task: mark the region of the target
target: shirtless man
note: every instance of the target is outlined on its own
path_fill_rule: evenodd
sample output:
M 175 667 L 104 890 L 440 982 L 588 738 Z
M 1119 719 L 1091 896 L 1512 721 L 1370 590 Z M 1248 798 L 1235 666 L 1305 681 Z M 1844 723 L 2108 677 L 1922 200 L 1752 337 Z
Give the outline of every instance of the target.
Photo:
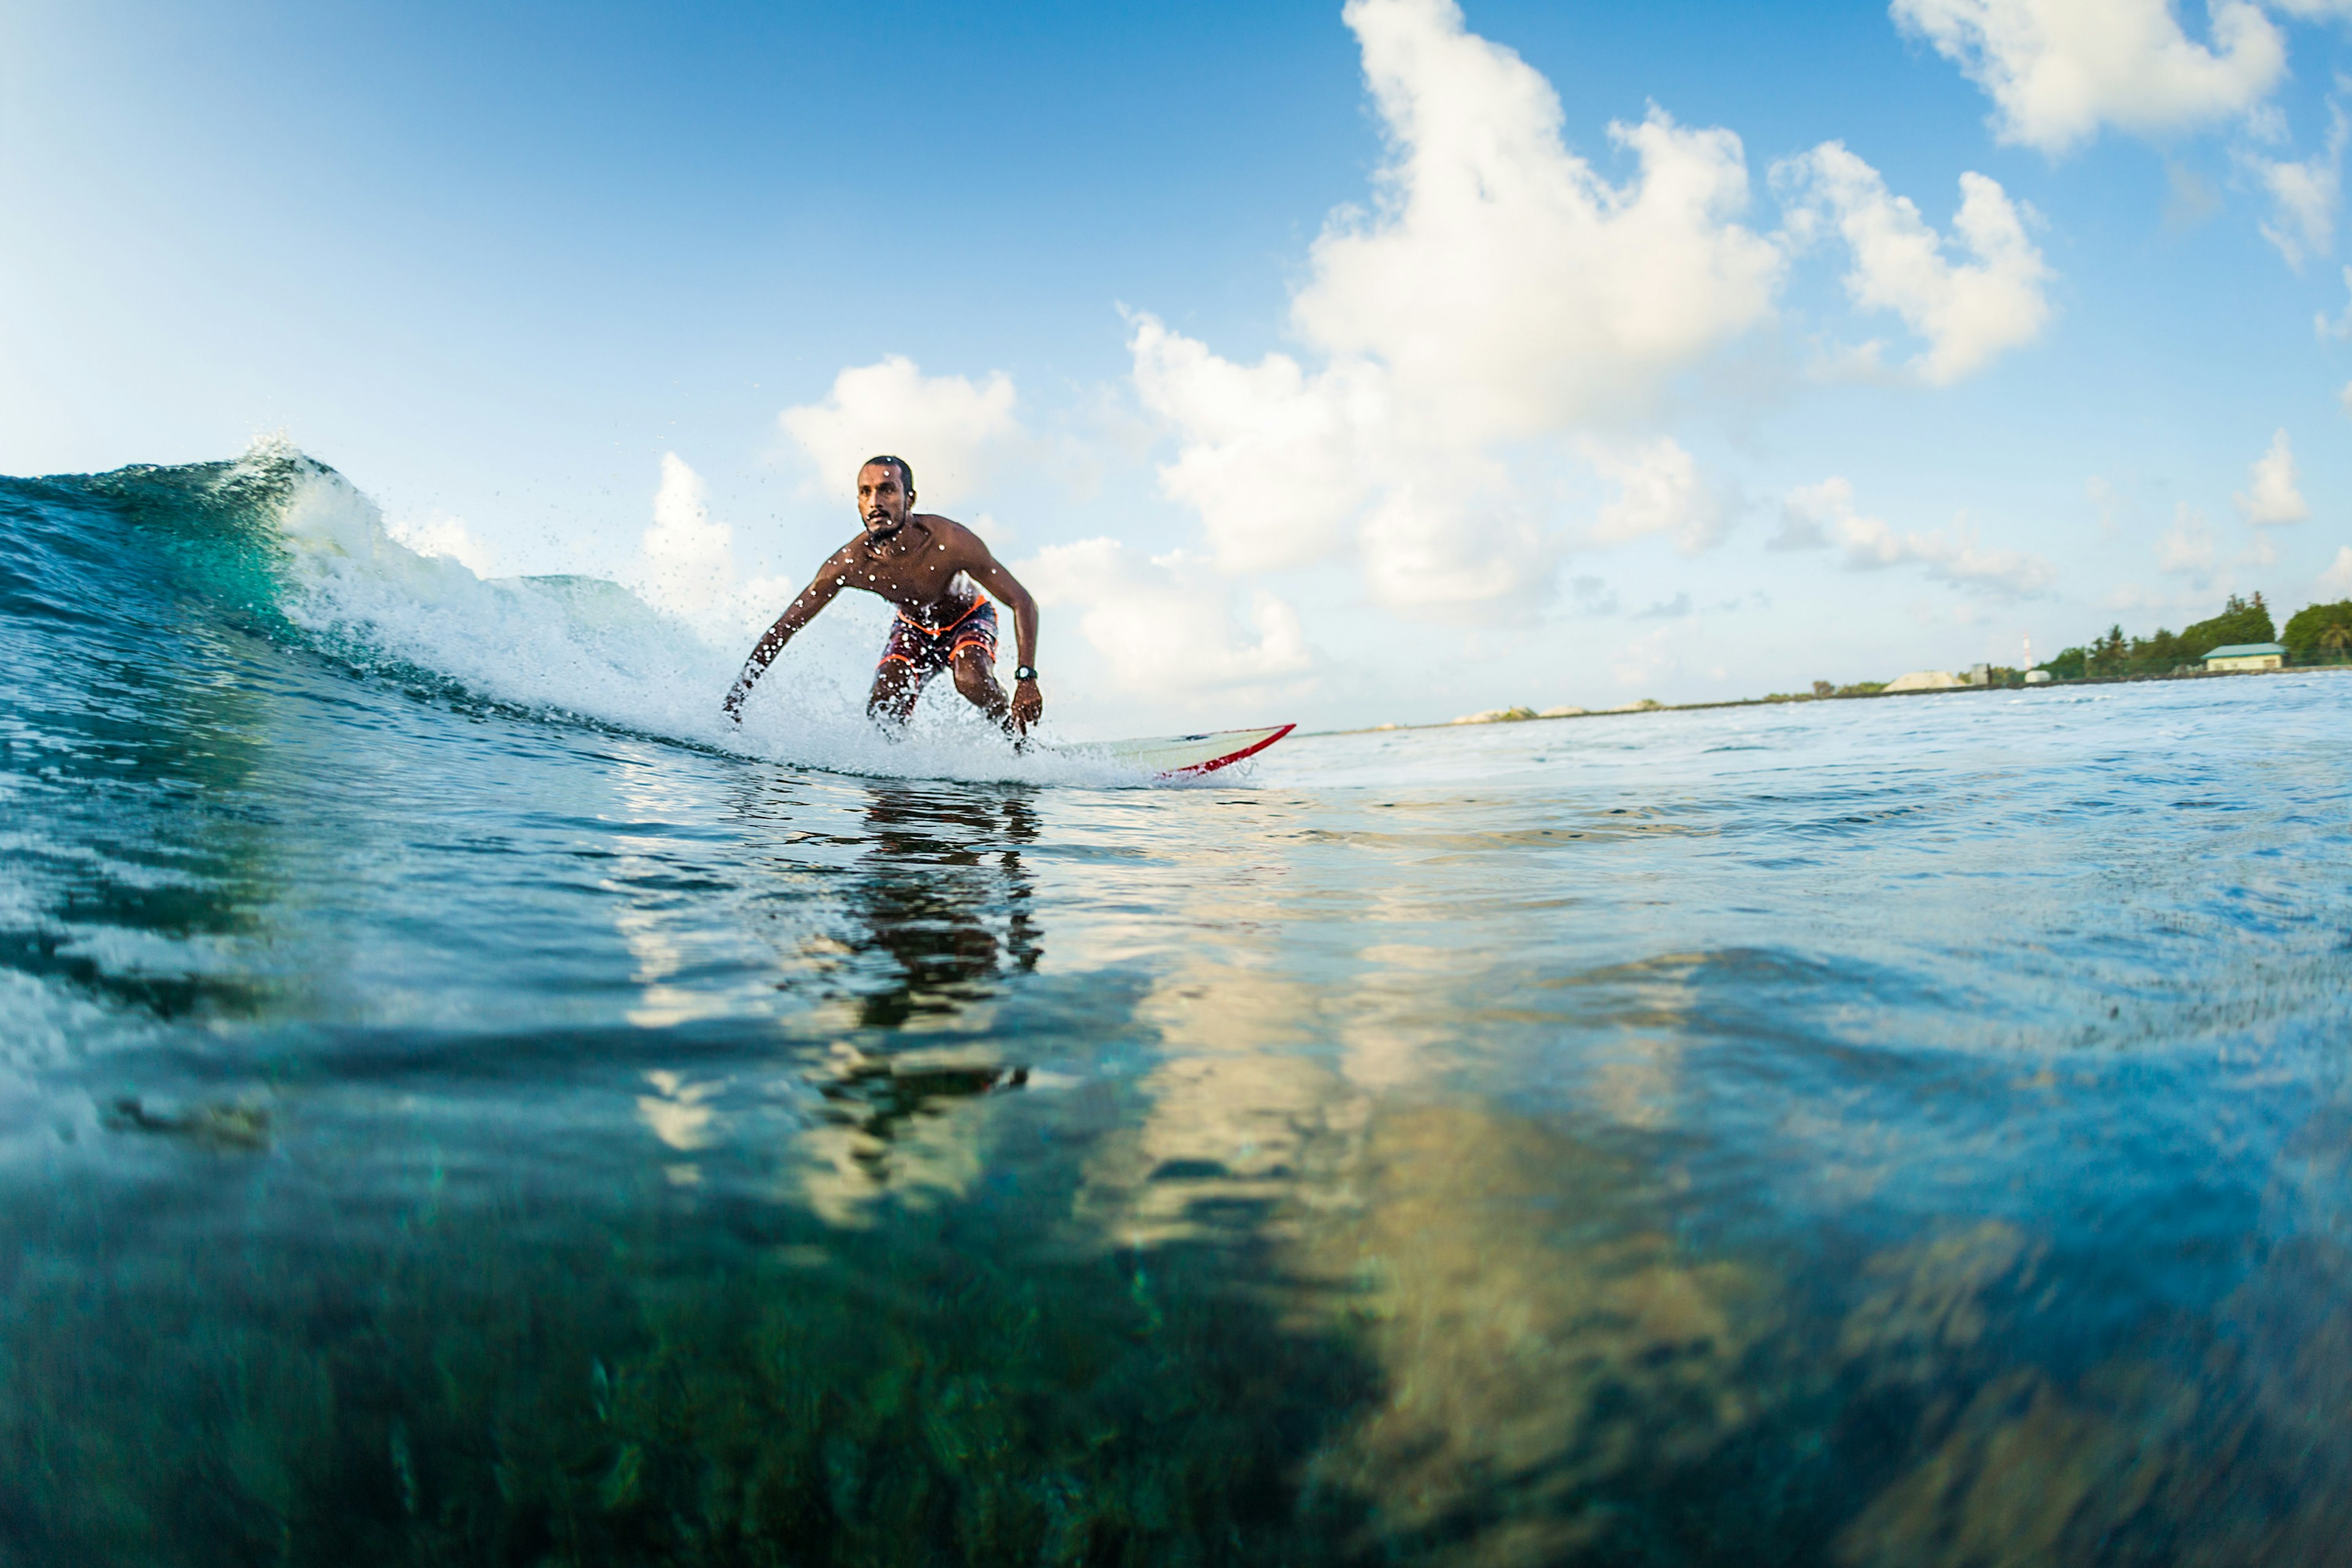
M 738 724 L 747 693 L 786 644 L 846 586 L 874 593 L 898 607 L 868 699 L 868 715 L 895 727 L 907 721 L 925 684 L 942 670 L 951 670 L 958 692 L 1011 732 L 1024 733 L 1043 713 L 1034 661 L 1038 621 L 1035 601 L 971 531 L 945 517 L 912 511 L 916 492 L 906 460 L 887 455 L 872 458 L 859 469 L 856 500 L 865 531 L 825 560 L 809 584 L 759 640 L 722 706 Z M 1012 608 L 1016 625 L 1018 667 L 1010 700 L 994 677 L 998 622 L 991 593 Z

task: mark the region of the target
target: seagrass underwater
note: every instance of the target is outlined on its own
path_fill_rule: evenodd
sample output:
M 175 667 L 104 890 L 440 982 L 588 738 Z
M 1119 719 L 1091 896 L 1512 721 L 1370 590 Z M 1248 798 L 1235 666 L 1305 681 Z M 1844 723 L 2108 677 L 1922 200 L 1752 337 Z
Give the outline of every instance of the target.
M 0 1563 L 1483 1563 L 2329 1562 L 2352 1509 L 2352 1097 L 2339 1063 L 2352 1005 L 2352 752 L 2339 675 L 1979 691 L 1289 740 L 1200 786 L 1164 790 L 1097 758 L 1017 755 L 953 712 L 893 745 L 864 722 L 864 669 L 813 677 L 730 738 L 716 708 L 741 650 L 704 647 L 610 583 L 491 582 L 401 549 L 346 484 L 295 453 L 0 485 Z

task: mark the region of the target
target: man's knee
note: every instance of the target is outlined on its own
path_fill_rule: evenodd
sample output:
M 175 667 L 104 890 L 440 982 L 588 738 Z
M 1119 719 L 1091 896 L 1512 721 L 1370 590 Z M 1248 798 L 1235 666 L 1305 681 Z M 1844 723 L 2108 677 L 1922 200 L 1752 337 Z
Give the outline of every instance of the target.
M 898 710 L 909 706 L 919 690 L 920 681 L 912 667 L 903 662 L 887 662 L 877 669 L 869 691 L 867 709 L 870 713 L 885 710 Z
M 952 675 L 959 692 L 970 700 L 980 701 L 988 697 L 994 683 L 990 668 L 975 652 L 959 657 L 952 662 Z

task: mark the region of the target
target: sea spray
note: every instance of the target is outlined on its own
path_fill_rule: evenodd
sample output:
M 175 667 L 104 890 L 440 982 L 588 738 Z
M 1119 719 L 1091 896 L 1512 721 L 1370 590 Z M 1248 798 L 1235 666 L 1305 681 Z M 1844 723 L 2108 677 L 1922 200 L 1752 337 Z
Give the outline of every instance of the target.
M 1122 784 L 1149 781 L 1104 759 L 1041 747 L 1017 752 L 994 728 L 944 690 L 932 691 L 904 731 L 886 735 L 863 714 L 867 668 L 812 660 L 809 647 L 764 680 L 739 728 L 717 706 L 748 651 L 749 640 L 656 608 L 619 584 L 580 574 L 484 579 L 453 557 L 420 554 L 388 531 L 380 507 L 333 469 L 279 442 L 265 442 L 233 462 L 187 470 L 138 470 L 148 489 L 189 495 L 215 530 L 194 529 L 197 542 L 221 546 L 244 567 L 240 608 L 267 624 L 296 629 L 312 648 L 361 672 L 504 704 L 549 718 L 586 720 L 642 734 L 835 771 L 887 776 Z M 275 593 L 257 593 L 256 564 L 274 578 Z M 186 533 L 186 520 L 163 508 L 172 524 Z

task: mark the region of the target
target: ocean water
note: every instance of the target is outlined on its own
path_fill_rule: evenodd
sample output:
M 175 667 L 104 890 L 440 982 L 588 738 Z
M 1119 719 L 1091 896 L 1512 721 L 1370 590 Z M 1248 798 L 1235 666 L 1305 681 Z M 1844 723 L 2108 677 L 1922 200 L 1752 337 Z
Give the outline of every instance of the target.
M 1624 716 L 1432 732 L 1297 738 L 1202 787 L 1160 789 L 1077 759 L 1016 758 L 950 715 L 895 747 L 864 729 L 851 679 L 766 694 L 740 738 L 713 721 L 733 661 L 609 584 L 492 582 L 404 551 L 341 479 L 290 451 L 236 463 L 0 485 L 0 1563 L 2314 1563 L 2343 1561 L 2352 1498 L 2352 679 L 2336 673 Z

